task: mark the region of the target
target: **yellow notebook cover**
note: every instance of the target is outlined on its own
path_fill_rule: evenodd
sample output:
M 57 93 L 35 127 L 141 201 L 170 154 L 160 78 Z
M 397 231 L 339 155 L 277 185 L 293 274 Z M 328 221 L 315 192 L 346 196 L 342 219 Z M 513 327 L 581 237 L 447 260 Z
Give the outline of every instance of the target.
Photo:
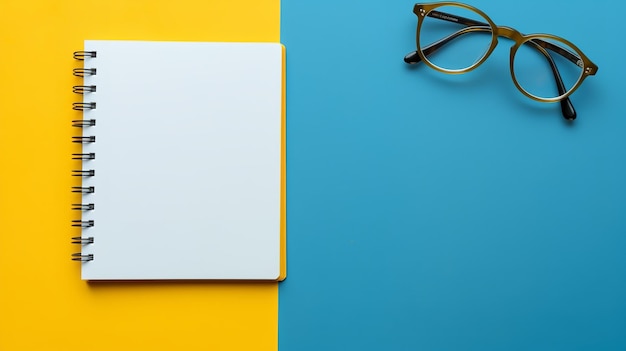
M 177 282 L 119 283 L 87 283 L 80 280 L 80 266 L 68 259 L 75 248 L 68 239 L 75 234 L 69 225 L 76 216 L 69 207 L 77 197 L 68 190 L 78 182 L 69 174 L 75 165 L 70 156 L 81 147 L 71 143 L 72 102 L 76 99 L 70 88 L 78 83 L 71 73 L 76 65 L 70 53 L 81 48 L 85 39 L 188 41 L 218 41 L 279 42 L 279 1 L 110 1 L 106 2 L 76 1 L 53 2 L 8 0 L 0 6 L 0 45 L 3 53 L 0 60 L 0 230 L 0 350 L 63 350 L 85 348 L 92 350 L 163 350 L 182 349 L 233 350 L 275 350 L 277 346 L 277 283 L 240 282 L 236 283 Z

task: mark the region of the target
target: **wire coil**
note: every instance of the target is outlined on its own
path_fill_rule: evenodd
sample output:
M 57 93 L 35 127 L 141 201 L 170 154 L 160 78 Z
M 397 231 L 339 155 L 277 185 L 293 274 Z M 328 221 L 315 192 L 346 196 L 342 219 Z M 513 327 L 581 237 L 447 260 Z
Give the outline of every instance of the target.
M 73 53 L 74 60 L 75 59 L 81 61 L 82 61 L 86 58 L 93 58 L 97 57 L 97 52 L 95 51 L 77 51 Z
M 95 176 L 95 170 L 91 169 L 92 170 L 72 170 L 72 176 L 88 177 L 92 177 Z
M 89 119 L 87 120 L 73 120 L 72 122 L 72 126 L 78 128 L 91 127 L 96 125 L 96 120 L 94 119 Z
M 73 86 L 73 93 L 79 94 L 83 94 L 89 92 L 96 92 L 96 86 L 94 85 L 76 85 L 78 86 Z
M 74 102 L 73 105 L 73 109 L 79 111 L 92 110 L 96 108 L 96 103 L 94 102 Z
M 85 221 L 81 220 L 72 220 L 72 226 L 74 227 L 89 228 L 94 226 L 95 225 L 95 221 L 93 220 L 89 220 Z
M 89 95 L 96 92 L 97 86 L 93 84 L 82 84 L 72 86 L 73 93 L 83 96 L 82 102 L 74 102 L 72 106 L 72 110 L 83 112 L 83 119 L 72 119 L 72 126 L 83 129 L 96 126 L 96 120 L 92 118 L 88 119 L 84 118 L 85 114 L 92 110 L 96 109 L 96 102 L 92 101 L 85 101 Z M 95 135 L 80 135 L 72 137 L 72 143 L 80 144 L 83 150 L 72 154 L 72 160 L 80 161 L 84 165 L 85 161 L 95 160 L 95 152 L 90 152 L 86 148 L 97 141 Z M 89 235 L 85 235 L 95 224 L 94 219 L 78 219 L 72 220 L 71 226 L 80 229 L 81 235 L 72 237 L 71 243 L 82 246 L 86 245 L 90 245 L 94 243 L 94 237 Z M 81 177 L 82 186 L 73 186 L 71 189 L 72 193 L 77 193 L 84 197 L 95 193 L 95 186 L 83 183 L 96 176 L 95 169 L 85 169 L 81 168 L 72 170 L 72 176 Z M 95 211 L 95 205 L 92 201 L 72 204 L 71 210 L 80 211 L 81 217 L 91 211 Z M 73 68 L 73 75 L 76 77 L 84 78 L 95 76 L 97 72 L 96 68 Z M 73 53 L 74 60 L 83 61 L 87 64 L 85 60 L 97 57 L 97 51 L 77 51 Z M 79 252 L 71 255 L 72 261 L 87 262 L 94 260 L 94 255 Z
M 95 153 L 91 152 L 93 153 L 73 153 L 72 155 L 72 159 L 75 160 L 91 160 L 95 159 Z
M 72 239 L 71 243 L 74 244 L 84 245 L 89 244 L 93 244 L 94 242 L 94 237 L 72 237 Z
M 84 144 L 87 143 L 94 143 L 95 141 L 95 136 L 73 136 L 72 138 L 72 142 L 76 143 L 80 143 Z
M 82 203 L 78 204 L 72 204 L 72 210 L 83 211 L 90 211 L 95 209 L 95 204 L 93 203 L 89 203 L 85 204 Z
M 90 76 L 96 75 L 96 69 L 94 68 L 74 68 L 73 71 L 73 75 L 77 77 L 81 77 Z
M 93 261 L 94 257 L 94 255 L 92 254 L 88 254 L 84 255 L 81 253 L 73 253 L 71 259 L 74 261 L 79 261 L 84 262 Z
M 94 186 L 86 187 L 73 186 L 72 188 L 72 192 L 74 193 L 78 193 L 87 194 L 95 193 L 95 188 Z

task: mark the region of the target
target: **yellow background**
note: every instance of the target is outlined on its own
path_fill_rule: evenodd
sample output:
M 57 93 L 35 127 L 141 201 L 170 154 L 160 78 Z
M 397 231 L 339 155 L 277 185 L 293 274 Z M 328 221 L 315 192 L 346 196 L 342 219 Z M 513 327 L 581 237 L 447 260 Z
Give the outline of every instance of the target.
M 279 41 L 279 0 L 197 1 L 189 0 L 165 1 L 53 1 L 1 0 L 0 5 L 0 351 L 25 350 L 277 350 L 277 283 L 146 282 L 124 283 L 90 283 L 80 280 L 80 264 L 70 260 L 70 253 L 78 251 L 78 246 L 70 244 L 70 237 L 79 235 L 79 231 L 69 224 L 80 216 L 69 207 L 81 197 L 69 191 L 79 180 L 71 176 L 71 170 L 81 166 L 69 157 L 80 148 L 70 140 L 79 130 L 71 126 L 71 119 L 80 119 L 80 113 L 71 109 L 71 103 L 81 99 L 70 90 L 81 81 L 72 75 L 72 68 L 81 66 L 72 57 L 72 51 L 81 50 L 85 39 L 213 41 Z

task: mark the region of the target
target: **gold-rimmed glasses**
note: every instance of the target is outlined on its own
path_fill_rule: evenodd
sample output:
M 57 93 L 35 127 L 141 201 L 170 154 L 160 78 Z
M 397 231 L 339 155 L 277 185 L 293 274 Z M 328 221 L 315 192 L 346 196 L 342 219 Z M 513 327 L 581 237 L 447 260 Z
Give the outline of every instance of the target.
M 549 34 L 535 34 L 525 35 L 510 27 L 498 26 L 481 10 L 466 4 L 456 2 L 416 3 L 413 12 L 417 15 L 418 21 L 416 37 L 417 49 L 405 56 L 405 62 L 412 64 L 423 62 L 430 67 L 443 73 L 458 74 L 469 72 L 483 63 L 493 51 L 498 43 L 498 37 L 504 37 L 514 41 L 510 54 L 510 69 L 513 82 L 522 93 L 531 99 L 542 102 L 560 102 L 563 115 L 567 120 L 575 120 L 576 113 L 569 97 L 582 83 L 585 78 L 596 73 L 599 68 L 585 56 L 580 49 L 570 42 L 560 37 Z

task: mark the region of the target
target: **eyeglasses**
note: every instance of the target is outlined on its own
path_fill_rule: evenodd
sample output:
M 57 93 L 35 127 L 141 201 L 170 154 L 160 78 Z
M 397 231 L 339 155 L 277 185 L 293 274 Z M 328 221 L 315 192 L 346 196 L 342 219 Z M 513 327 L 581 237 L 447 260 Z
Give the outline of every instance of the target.
M 455 2 L 440 2 L 434 3 L 415 4 L 413 12 L 417 15 L 418 19 L 416 38 L 417 50 L 408 54 L 404 59 L 409 65 L 421 62 L 440 72 L 452 74 L 461 74 L 473 70 L 483 63 L 495 49 L 500 36 L 510 39 L 515 42 L 510 51 L 510 69 L 513 82 L 522 93 L 531 99 L 542 102 L 560 102 L 563 115 L 567 120 L 575 120 L 576 112 L 568 97 L 582 84 L 585 78 L 596 73 L 598 69 L 574 44 L 562 38 L 548 34 L 537 34 L 525 35 L 510 27 L 498 26 L 483 12 L 469 5 Z

